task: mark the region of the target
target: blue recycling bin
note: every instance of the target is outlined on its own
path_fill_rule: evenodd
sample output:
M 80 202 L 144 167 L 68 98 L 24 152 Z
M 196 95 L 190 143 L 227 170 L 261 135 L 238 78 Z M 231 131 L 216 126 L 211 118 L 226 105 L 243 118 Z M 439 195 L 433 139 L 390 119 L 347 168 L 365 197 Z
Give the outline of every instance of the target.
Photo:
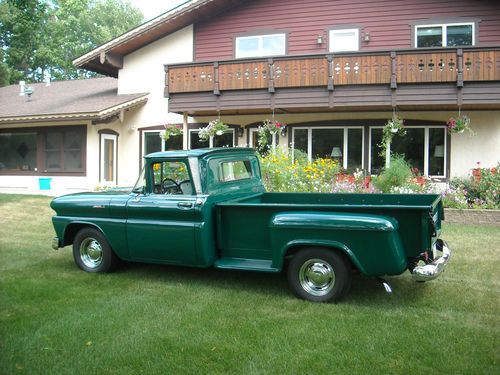
M 42 190 L 51 190 L 51 184 L 52 178 L 39 178 L 39 189 Z

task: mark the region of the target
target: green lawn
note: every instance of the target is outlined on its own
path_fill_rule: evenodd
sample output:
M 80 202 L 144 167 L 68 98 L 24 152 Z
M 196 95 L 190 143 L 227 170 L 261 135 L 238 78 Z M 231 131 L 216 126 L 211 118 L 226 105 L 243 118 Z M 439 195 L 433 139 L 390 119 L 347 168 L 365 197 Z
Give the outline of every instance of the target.
M 500 227 L 482 227 L 445 224 L 443 236 L 454 250 L 452 262 L 442 277 L 430 283 L 416 284 L 408 274 L 390 279 L 395 293 L 388 296 L 375 280 L 356 276 L 349 296 L 339 304 L 315 304 L 296 299 L 289 290 L 285 276 L 136 264 L 125 264 L 112 274 L 98 275 L 81 272 L 73 263 L 70 247 L 56 252 L 50 248 L 53 231 L 50 220 L 49 198 L 8 195 L 0 195 L 0 374 L 7 374 L 380 374 L 497 374 L 500 370 L 500 255 Z

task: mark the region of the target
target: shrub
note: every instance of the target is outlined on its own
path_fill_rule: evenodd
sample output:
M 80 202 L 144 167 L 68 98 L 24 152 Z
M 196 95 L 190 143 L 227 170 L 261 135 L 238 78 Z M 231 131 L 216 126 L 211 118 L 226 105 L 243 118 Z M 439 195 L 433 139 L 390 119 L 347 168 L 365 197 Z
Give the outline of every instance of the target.
M 500 163 L 498 163 L 496 168 L 475 168 L 473 171 L 472 176 L 465 178 L 455 178 L 450 183 L 450 187 L 454 190 L 458 190 L 463 191 L 468 207 L 473 208 L 488 208 L 493 209 L 495 208 L 500 209 L 500 198 L 499 194 L 500 188 L 500 174 L 498 171 L 500 167 Z
M 378 177 L 374 178 L 373 183 L 376 188 L 381 191 L 385 193 L 395 192 L 395 190 L 402 190 L 401 188 L 405 187 L 412 177 L 413 176 L 412 171 L 410 165 L 406 162 L 402 156 L 396 155 L 391 156 L 391 162 L 389 168 L 383 168 L 382 173 Z

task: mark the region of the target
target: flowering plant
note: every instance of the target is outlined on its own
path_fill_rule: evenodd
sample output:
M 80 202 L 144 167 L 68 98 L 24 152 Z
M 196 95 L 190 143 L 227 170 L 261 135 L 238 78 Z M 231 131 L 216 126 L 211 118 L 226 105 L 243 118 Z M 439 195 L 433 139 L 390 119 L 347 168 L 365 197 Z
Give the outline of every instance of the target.
M 274 135 L 281 131 L 282 132 L 286 128 L 286 124 L 273 120 L 267 119 L 263 121 L 262 125 L 258 127 L 258 142 L 260 147 L 264 147 L 268 142 L 268 135 Z
M 464 115 L 460 115 L 456 118 L 452 117 L 447 121 L 448 132 L 451 134 L 464 133 L 462 132 L 467 131 L 473 134 L 473 132 L 470 126 L 470 119 L 468 116 Z
M 199 137 L 200 139 L 205 141 L 216 135 L 221 135 L 229 128 L 228 125 L 224 124 L 220 119 L 217 119 L 210 121 L 206 127 L 200 129 L 199 133 Z
M 393 136 L 397 134 L 400 135 L 404 135 L 406 134 L 406 130 L 404 126 L 404 120 L 399 118 L 398 116 L 394 116 L 393 118 L 386 123 L 383 129 L 383 142 L 385 143 L 388 141 L 392 141 Z
M 164 139 L 164 140 L 168 140 L 171 136 L 174 136 L 181 135 L 183 131 L 181 125 L 177 124 L 176 125 L 166 124 L 165 127 L 164 125 L 165 129 L 164 131 L 160 133 L 160 137 Z
M 387 145 L 392 142 L 393 137 L 397 134 L 400 135 L 406 135 L 406 130 L 404 126 L 404 120 L 399 118 L 398 116 L 394 115 L 393 119 L 388 120 L 383 129 L 383 135 L 382 140 L 379 146 L 381 150 L 380 154 L 382 157 L 386 157 Z

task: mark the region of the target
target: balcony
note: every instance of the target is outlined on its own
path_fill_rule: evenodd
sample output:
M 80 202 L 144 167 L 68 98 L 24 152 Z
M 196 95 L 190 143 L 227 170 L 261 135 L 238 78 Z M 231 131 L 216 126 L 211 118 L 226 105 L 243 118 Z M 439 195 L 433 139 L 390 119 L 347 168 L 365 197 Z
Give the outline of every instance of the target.
M 371 53 L 335 54 L 281 57 L 277 58 L 183 64 L 166 66 L 165 96 L 170 97 L 169 106 L 170 111 L 200 114 L 218 111 L 229 113 L 249 113 L 272 109 L 281 109 L 292 112 L 314 111 L 387 109 L 396 106 L 403 109 L 415 109 L 424 107 L 430 109 L 454 108 L 458 105 L 474 109 L 489 108 L 500 108 L 500 48 L 468 48 L 456 49 L 394 51 Z

